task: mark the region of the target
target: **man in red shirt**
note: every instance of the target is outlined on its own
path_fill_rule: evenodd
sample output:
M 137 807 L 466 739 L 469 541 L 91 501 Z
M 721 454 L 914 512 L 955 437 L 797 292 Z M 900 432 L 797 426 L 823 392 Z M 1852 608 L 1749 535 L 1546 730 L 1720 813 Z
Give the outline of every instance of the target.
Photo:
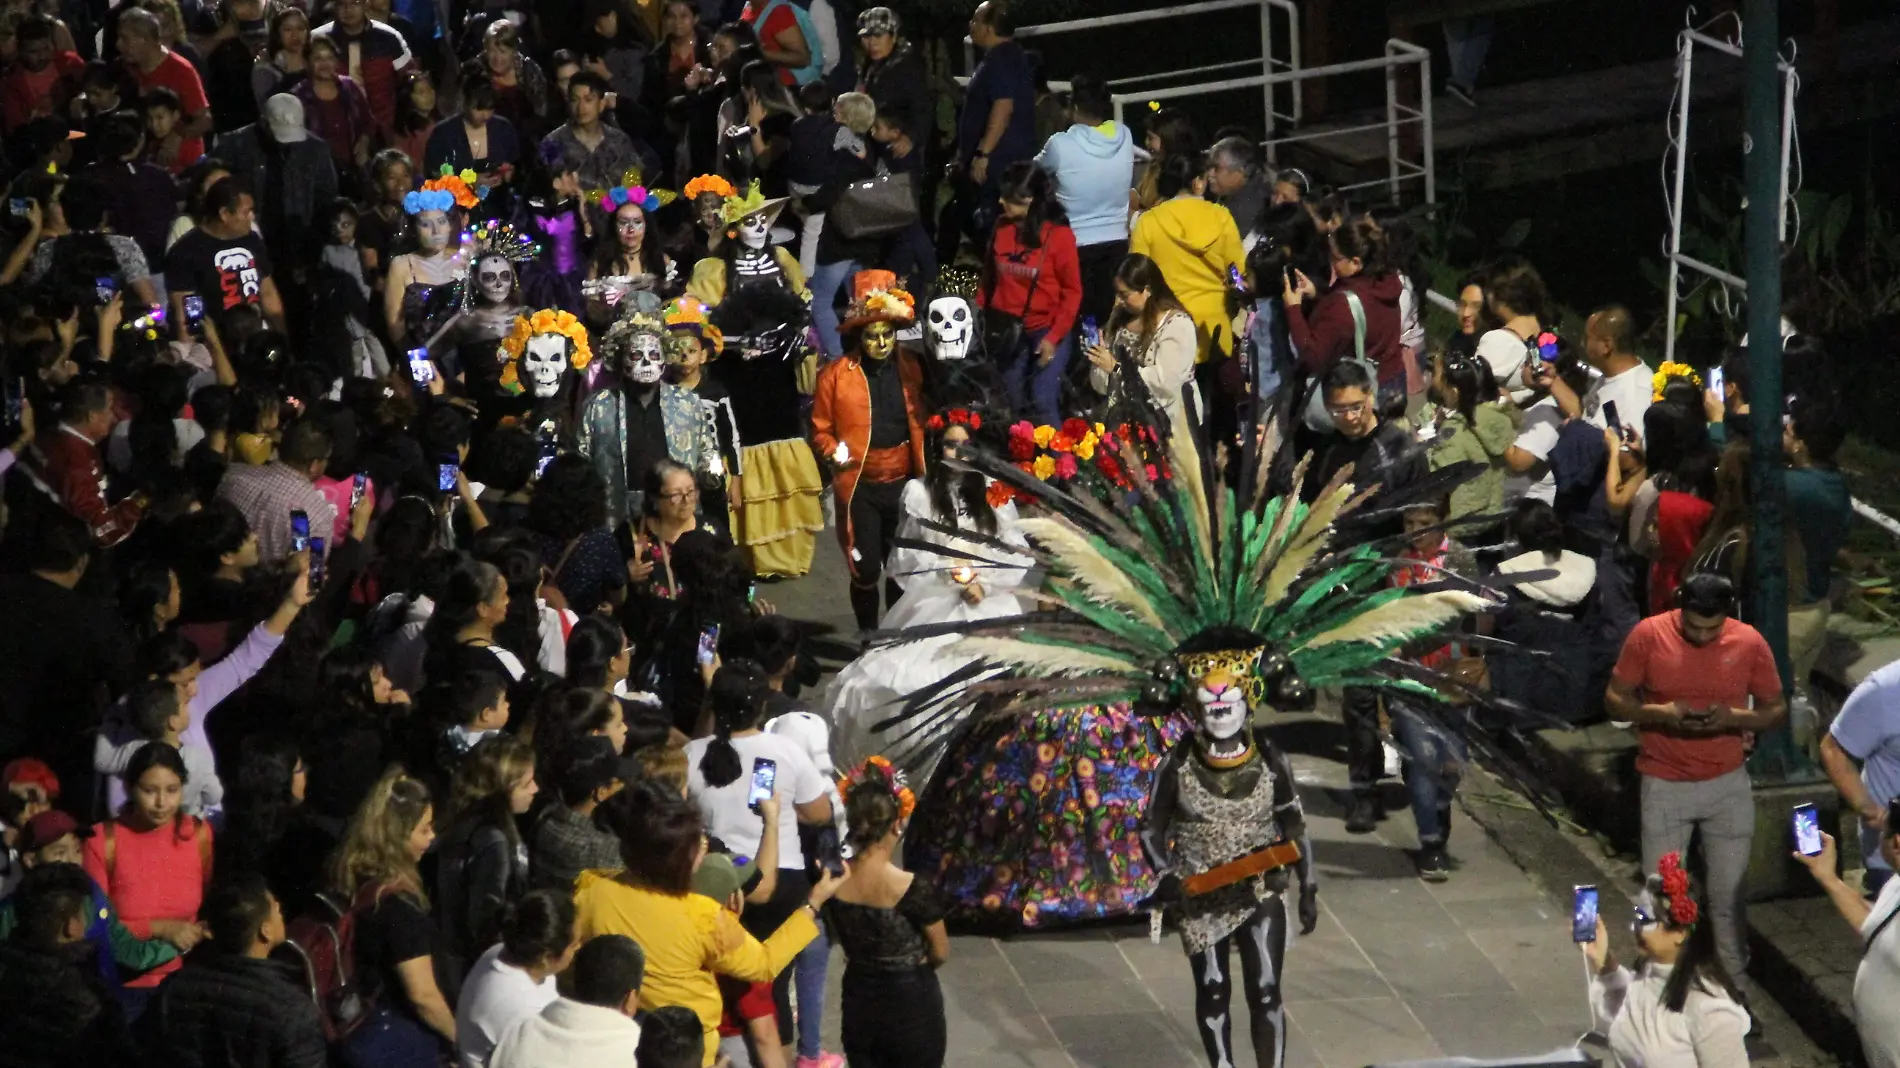
M 73 82 L 84 71 L 84 61 L 74 52 L 57 50 L 55 44 L 55 23 L 50 17 L 35 14 L 23 21 L 17 30 L 16 63 L 0 84 L 0 114 L 10 135 L 31 118 L 63 115 Z
M 1732 618 L 1736 591 L 1725 576 L 1698 573 L 1683 581 L 1676 594 L 1677 609 L 1642 620 L 1625 641 L 1605 698 L 1610 717 L 1635 723 L 1640 731 L 1636 766 L 1641 778 L 1641 833 L 1645 870 L 1653 870 L 1667 852 L 1687 852 L 1691 834 L 1699 830 L 1707 869 L 1706 884 L 1720 959 L 1731 976 L 1743 976 L 1747 958 L 1743 933 L 1743 887 L 1754 831 L 1754 805 L 1745 763 L 1745 736 L 1779 726 L 1786 713 L 1785 691 L 1769 645 L 1753 627 Z
M 121 57 L 136 81 L 141 94 L 158 87 L 168 88 L 177 95 L 183 115 L 171 136 L 179 141 L 176 157 L 181 166 L 190 164 L 205 154 L 203 136 L 211 127 L 212 116 L 199 75 L 191 63 L 164 46 L 161 41 L 159 21 L 155 15 L 140 8 L 124 12 L 119 21 L 118 41 Z M 160 158 L 175 158 L 162 146 L 158 146 Z
M 41 435 L 21 461 L 21 466 L 35 487 L 52 498 L 65 511 L 86 523 L 95 545 L 105 549 L 125 539 L 135 528 L 147 499 L 139 492 L 114 504 L 106 503 L 106 476 L 99 460 L 98 443 L 106 439 L 117 420 L 108 389 L 99 382 L 80 381 L 69 383 L 59 405 L 63 421 L 50 433 Z

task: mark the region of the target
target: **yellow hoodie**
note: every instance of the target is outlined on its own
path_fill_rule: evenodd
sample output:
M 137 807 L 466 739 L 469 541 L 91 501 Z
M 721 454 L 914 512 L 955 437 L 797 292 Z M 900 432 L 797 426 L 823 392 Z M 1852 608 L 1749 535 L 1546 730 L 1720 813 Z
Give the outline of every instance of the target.
M 1205 362 L 1217 346 L 1221 355 L 1232 353 L 1231 320 L 1226 301 L 1228 266 L 1244 266 L 1244 251 L 1234 218 L 1225 207 L 1186 194 L 1166 201 L 1141 214 L 1131 235 L 1130 252 L 1147 256 L 1156 262 L 1173 293 L 1195 321 L 1200 348 L 1196 363 Z

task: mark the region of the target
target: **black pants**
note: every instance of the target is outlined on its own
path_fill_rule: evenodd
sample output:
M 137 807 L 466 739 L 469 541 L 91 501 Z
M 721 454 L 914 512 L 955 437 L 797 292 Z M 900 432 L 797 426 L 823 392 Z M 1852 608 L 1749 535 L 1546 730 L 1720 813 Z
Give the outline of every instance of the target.
M 1239 929 L 1204 952 L 1190 956 L 1190 965 L 1196 988 L 1196 1022 L 1210 1066 L 1225 1068 L 1236 1064 L 1231 1047 L 1231 995 L 1230 950 L 1238 943 L 1247 1011 L 1249 1015 L 1257 1068 L 1276 1068 L 1283 1062 L 1286 1044 L 1283 1000 L 1281 994 L 1282 972 L 1287 936 L 1287 916 L 1284 896 L 1276 896 L 1262 904 Z
M 883 574 L 901 518 L 901 503 L 904 481 L 870 482 L 860 480 L 852 493 L 849 509 L 853 546 L 857 555 L 851 564 L 855 574 L 851 584 L 850 597 L 856 620 L 861 630 L 875 629 L 879 616 L 879 579 Z M 901 588 L 886 576 L 884 583 L 886 599 L 893 604 L 901 595 Z
M 1343 713 L 1347 734 L 1347 766 L 1351 788 L 1355 796 L 1370 796 L 1376 793 L 1377 783 L 1384 773 L 1384 757 L 1378 722 L 1378 692 L 1370 688 L 1348 687 L 1343 690 Z
M 1077 249 L 1082 290 L 1081 315 L 1094 318 L 1099 326 L 1106 326 L 1115 302 L 1114 276 L 1118 267 L 1128 254 L 1129 244 L 1127 240 L 1102 242 L 1081 246 Z M 1077 361 L 1085 365 L 1087 361 Z
M 962 239 L 967 235 L 980 250 L 997 211 L 1000 171 L 996 163 L 992 160 L 988 173 L 989 180 L 980 186 L 961 174 L 953 179 L 952 194 L 939 218 L 935 235 L 938 264 L 955 264 Z
M 851 1068 L 940 1068 L 946 1055 L 947 1033 L 941 988 L 934 970 L 927 967 L 902 972 L 857 970 L 847 964 L 841 991 L 841 1031 L 843 1051 Z

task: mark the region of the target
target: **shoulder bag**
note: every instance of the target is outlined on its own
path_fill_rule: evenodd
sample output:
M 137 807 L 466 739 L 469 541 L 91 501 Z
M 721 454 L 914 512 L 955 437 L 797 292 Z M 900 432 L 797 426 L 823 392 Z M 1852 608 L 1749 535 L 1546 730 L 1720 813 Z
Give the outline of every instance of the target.
M 1372 383 L 1376 402 L 1378 375 L 1378 366 L 1365 356 L 1366 322 L 1363 306 L 1357 294 L 1348 289 L 1344 291 L 1354 322 L 1354 355 L 1341 357 L 1327 368 L 1348 360 L 1359 363 L 1365 368 Z M 1329 433 L 1335 429 L 1325 403 L 1322 372 L 1312 381 L 1303 411 L 1303 423 L 1314 432 Z

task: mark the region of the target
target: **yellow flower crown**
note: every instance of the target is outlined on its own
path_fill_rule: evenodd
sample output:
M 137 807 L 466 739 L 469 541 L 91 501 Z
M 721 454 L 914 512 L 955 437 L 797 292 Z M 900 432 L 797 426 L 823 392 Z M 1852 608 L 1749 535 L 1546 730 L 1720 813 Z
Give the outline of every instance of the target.
M 517 316 L 510 332 L 500 343 L 499 352 L 503 364 L 498 383 L 503 390 L 518 395 L 523 389 L 519 381 L 518 369 L 520 360 L 530 340 L 534 337 L 549 334 L 558 334 L 565 337 L 574 345 L 569 364 L 576 371 L 584 371 L 593 358 L 585 325 L 570 312 L 544 309 L 529 316 Z
M 1664 393 L 1670 380 L 1680 378 L 1689 380 L 1699 388 L 1703 385 L 1703 380 L 1690 365 L 1674 362 L 1664 362 L 1652 375 L 1652 402 L 1661 402 L 1664 398 Z
M 882 316 L 909 321 L 915 319 L 915 298 L 909 293 L 901 289 L 877 289 L 866 293 L 863 299 L 851 309 L 850 318 L 855 319 L 870 316 Z

